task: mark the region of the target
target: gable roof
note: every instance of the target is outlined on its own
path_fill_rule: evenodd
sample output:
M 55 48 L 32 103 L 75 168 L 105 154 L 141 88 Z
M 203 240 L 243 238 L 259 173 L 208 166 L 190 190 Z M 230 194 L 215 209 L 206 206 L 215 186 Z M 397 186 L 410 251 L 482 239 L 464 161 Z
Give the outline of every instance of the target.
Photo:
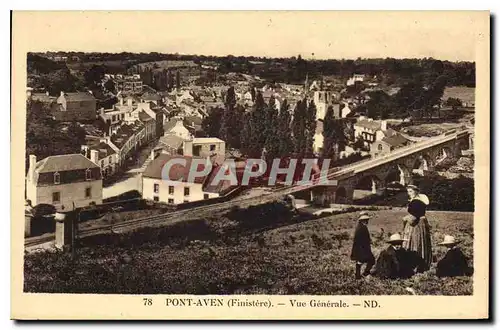
M 151 161 L 145 170 L 142 175 L 143 177 L 166 180 L 187 182 L 191 165 L 193 159 L 199 159 L 204 160 L 204 158 L 192 157 L 177 155 L 160 154 L 158 157 Z M 178 164 L 173 164 L 170 169 L 169 173 L 165 173 L 166 177 L 165 178 L 162 176 L 164 167 L 169 161 L 175 159 L 185 159 L 185 166 Z M 202 184 L 205 180 L 207 176 L 203 176 L 201 177 L 197 177 L 194 179 L 194 183 Z M 199 165 L 198 170 L 202 171 L 205 165 Z
M 99 142 L 91 145 L 88 147 L 92 150 L 97 150 L 99 153 L 99 159 L 102 159 L 106 157 L 116 153 L 107 143 L 103 142 Z
M 362 120 L 358 120 L 354 125 L 360 126 L 375 131 L 381 129 L 381 123 L 378 121 Z
M 76 170 L 86 169 L 91 168 L 99 168 L 99 166 L 82 155 L 80 154 L 67 154 L 61 155 L 50 156 L 38 162 L 37 163 L 35 169 L 38 173 L 46 173 L 67 171 Z
M 160 144 L 173 149 L 179 149 L 182 145 L 185 140 L 185 139 L 173 134 L 169 134 L 162 136 L 159 140 Z
M 406 145 L 408 142 L 409 141 L 400 134 L 395 134 L 389 137 L 385 137 L 380 141 L 384 142 L 393 147 L 400 147 Z
M 144 100 L 149 101 L 158 101 L 162 99 L 162 97 L 157 93 L 152 92 L 148 91 L 143 94 L 142 94 L 141 98 Z
M 144 111 L 140 111 L 139 114 L 139 120 L 143 122 L 148 122 L 155 119 L 153 119 L 153 118 Z
M 65 91 L 64 96 L 65 97 L 67 102 L 71 102 L 90 101 L 96 101 L 95 97 L 92 94 L 84 92 L 72 92 L 66 93 Z

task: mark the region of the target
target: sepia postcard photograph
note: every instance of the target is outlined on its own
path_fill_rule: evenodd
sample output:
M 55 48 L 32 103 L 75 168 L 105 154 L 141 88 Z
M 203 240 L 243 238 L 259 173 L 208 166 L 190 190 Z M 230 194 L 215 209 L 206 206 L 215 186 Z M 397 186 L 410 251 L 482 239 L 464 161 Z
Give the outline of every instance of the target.
M 11 38 L 12 129 L 11 150 L 11 318 L 20 320 L 41 319 L 282 320 L 489 319 L 490 189 L 490 12 L 482 11 L 13 11 Z

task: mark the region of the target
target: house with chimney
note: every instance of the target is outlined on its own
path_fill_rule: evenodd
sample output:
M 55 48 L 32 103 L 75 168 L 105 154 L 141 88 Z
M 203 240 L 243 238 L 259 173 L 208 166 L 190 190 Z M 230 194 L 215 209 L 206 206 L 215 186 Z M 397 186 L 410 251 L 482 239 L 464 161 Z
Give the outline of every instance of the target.
M 120 149 L 118 149 L 115 145 L 111 143 L 109 137 L 100 138 L 96 138 L 88 137 L 87 140 L 87 144 L 81 146 L 81 151 L 84 156 L 100 166 L 103 179 L 104 179 L 113 175 L 119 170 L 120 161 L 119 156 Z
M 55 120 L 62 121 L 89 121 L 97 119 L 96 104 L 96 99 L 90 92 L 79 92 L 69 93 L 61 91 L 60 96 L 56 100 L 56 105 L 52 107 L 53 111 L 52 112 Z
M 395 131 L 391 129 L 388 129 L 386 120 L 382 120 L 378 121 L 361 115 L 353 126 L 354 130 L 354 135 L 356 139 L 362 139 L 366 146 L 368 146 L 372 143 L 381 139 L 387 136 L 391 136 Z
M 26 191 L 27 199 L 31 201 L 31 205 L 48 204 L 52 205 L 58 210 L 70 210 L 95 204 L 102 204 L 102 180 L 101 169 L 98 164 L 93 162 L 81 154 L 67 154 L 63 155 L 50 156 L 38 162 L 35 155 L 29 155 L 29 168 L 26 180 Z

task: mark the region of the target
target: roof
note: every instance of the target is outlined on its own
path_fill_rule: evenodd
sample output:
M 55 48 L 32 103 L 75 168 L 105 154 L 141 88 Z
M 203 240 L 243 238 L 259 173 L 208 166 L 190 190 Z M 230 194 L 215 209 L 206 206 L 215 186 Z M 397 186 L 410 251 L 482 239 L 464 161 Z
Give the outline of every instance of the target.
M 91 94 L 86 92 L 82 92 L 66 93 L 65 91 L 64 96 L 66 98 L 67 102 L 72 102 L 91 101 L 96 101 L 95 97 Z
M 185 140 L 185 139 L 173 134 L 168 134 L 161 137 L 160 136 L 159 142 L 163 145 L 171 148 L 178 149 L 180 148 Z
M 119 148 L 121 149 L 130 138 L 132 136 L 139 131 L 145 127 L 138 121 L 137 121 L 132 124 L 124 124 L 119 127 L 116 133 L 111 136 L 111 142 Z
M 148 92 L 143 93 L 141 97 L 143 100 L 150 101 L 158 101 L 162 99 L 162 98 L 159 94 L 151 92 L 148 91 Z
M 31 99 L 34 100 L 42 102 L 46 102 L 48 103 L 53 102 L 57 99 L 56 98 L 46 94 L 47 93 L 32 93 L 31 95 Z
M 68 154 L 64 155 L 60 155 L 50 156 L 38 162 L 37 163 L 35 168 L 38 173 L 46 173 L 66 171 L 85 169 L 99 167 L 99 166 L 88 159 L 81 154 Z
M 355 124 L 355 125 L 367 128 L 374 131 L 381 129 L 381 123 L 377 121 L 362 120 L 358 120 Z
M 186 116 L 184 119 L 184 123 L 187 124 L 192 125 L 194 122 L 194 125 L 201 125 L 202 123 L 202 118 L 198 116 Z
M 192 157 L 177 155 L 160 154 L 158 157 L 151 161 L 143 173 L 143 177 L 166 180 L 173 181 L 178 181 L 187 182 L 192 161 L 195 159 L 205 160 L 204 158 Z M 163 177 L 162 173 L 165 166 L 169 160 L 176 160 L 185 159 L 185 166 L 178 164 L 173 164 L 170 168 L 169 173 L 164 173 L 165 177 Z M 194 183 L 202 184 L 205 180 L 207 176 L 201 176 L 194 178 Z M 205 165 L 199 165 L 197 170 L 202 171 Z
M 107 143 L 103 142 L 100 142 L 89 146 L 90 149 L 93 150 L 97 150 L 99 153 L 99 159 L 102 159 L 106 157 L 116 153 Z
M 144 111 L 140 111 L 139 114 L 139 120 L 143 122 L 147 122 L 155 119 L 153 119 L 153 118 Z
M 171 131 L 177 124 L 179 122 L 181 122 L 183 125 L 184 126 L 182 119 L 172 119 L 168 121 L 163 125 L 163 129 L 165 133 L 167 133 Z
M 395 135 L 388 137 L 384 137 L 381 141 L 386 143 L 393 147 L 400 147 L 406 145 L 408 142 L 409 141 L 400 134 L 395 134 Z
M 217 143 L 224 142 L 224 141 L 218 138 L 214 137 L 209 137 L 207 138 L 194 138 L 192 142 L 194 143 L 192 144 L 207 143 Z

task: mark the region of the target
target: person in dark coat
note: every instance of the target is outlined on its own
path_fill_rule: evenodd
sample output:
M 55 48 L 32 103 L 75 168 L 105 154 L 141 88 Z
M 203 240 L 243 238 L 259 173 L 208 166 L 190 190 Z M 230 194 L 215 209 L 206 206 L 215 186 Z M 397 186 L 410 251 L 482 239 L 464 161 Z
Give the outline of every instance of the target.
M 403 219 L 404 228 L 403 231 L 403 237 L 405 240 L 403 243 L 403 247 L 411 257 L 415 266 L 415 270 L 418 272 L 423 272 L 428 270 L 432 262 L 432 250 L 430 228 L 429 223 L 425 215 L 427 206 L 429 204 L 429 200 L 427 196 L 420 193 L 418 187 L 412 185 L 408 185 L 407 190 L 409 198 L 408 213 Z
M 439 243 L 439 245 L 447 246 L 448 250 L 444 257 L 437 263 L 436 274 L 439 277 L 469 276 L 472 275 L 472 268 L 469 267 L 467 258 L 457 246 L 460 242 L 456 240 L 454 236 L 445 235 L 443 242 Z
M 375 259 L 373 254 L 371 250 L 371 241 L 370 234 L 367 227 L 367 224 L 370 219 L 368 215 L 364 214 L 359 217 L 357 226 L 355 230 L 352 249 L 351 256 L 351 260 L 356 261 L 356 271 L 355 275 L 356 279 L 361 279 L 361 268 L 363 264 L 366 264 L 363 274 L 363 276 L 369 275 L 371 269 L 375 263 Z
M 380 254 L 377 260 L 374 273 L 375 276 L 384 279 L 393 279 L 410 277 L 412 272 L 406 259 L 405 251 L 402 247 L 404 240 L 399 233 L 391 235 L 390 239 L 387 241 L 390 245 L 384 250 Z

